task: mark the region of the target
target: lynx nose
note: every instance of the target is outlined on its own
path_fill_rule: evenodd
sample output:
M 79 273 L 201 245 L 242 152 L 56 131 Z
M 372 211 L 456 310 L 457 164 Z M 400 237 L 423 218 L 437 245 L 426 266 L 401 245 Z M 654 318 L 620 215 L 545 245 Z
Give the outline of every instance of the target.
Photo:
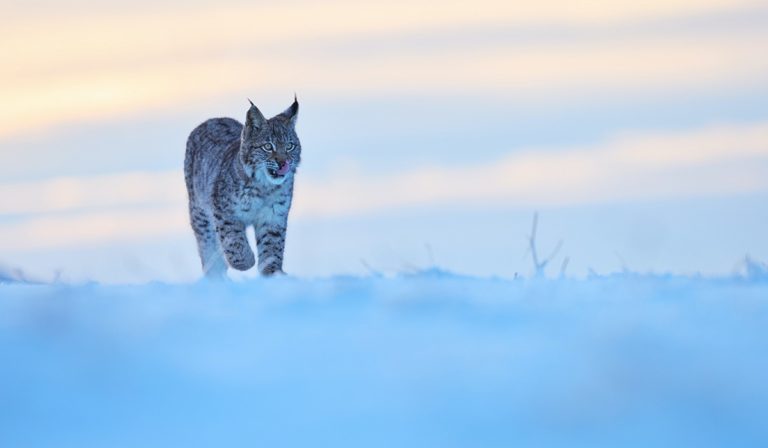
M 280 176 L 284 175 L 289 171 L 290 167 L 290 162 L 286 160 L 285 160 L 281 162 L 278 162 L 279 166 L 279 168 L 277 172 Z
M 287 163 L 288 163 L 287 157 L 283 156 L 284 155 L 277 154 L 272 158 L 273 162 L 277 163 L 278 167 L 281 168 Z

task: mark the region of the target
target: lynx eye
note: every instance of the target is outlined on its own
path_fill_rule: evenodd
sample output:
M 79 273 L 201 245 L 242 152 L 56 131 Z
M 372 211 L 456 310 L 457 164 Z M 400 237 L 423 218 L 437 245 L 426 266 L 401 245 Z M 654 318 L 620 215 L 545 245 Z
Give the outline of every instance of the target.
M 293 143 L 288 143 L 286 148 L 286 152 L 292 152 L 295 148 L 296 150 L 297 145 Z
M 267 153 L 271 153 L 272 152 L 274 148 L 272 144 L 273 143 L 266 143 L 260 147 L 263 151 Z

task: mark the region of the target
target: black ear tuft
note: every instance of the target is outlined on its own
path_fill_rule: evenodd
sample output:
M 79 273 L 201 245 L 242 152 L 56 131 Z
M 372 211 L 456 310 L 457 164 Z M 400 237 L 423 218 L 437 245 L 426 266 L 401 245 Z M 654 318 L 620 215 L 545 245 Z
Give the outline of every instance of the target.
M 295 93 L 294 97 L 294 101 L 291 106 L 280 114 L 278 116 L 285 120 L 290 122 L 292 126 L 295 125 L 297 118 L 298 114 L 299 106 L 297 98 Z
M 248 100 L 251 105 L 247 113 L 245 125 L 244 130 L 244 134 L 249 133 L 264 126 L 267 120 L 260 111 L 253 103 L 249 98 Z

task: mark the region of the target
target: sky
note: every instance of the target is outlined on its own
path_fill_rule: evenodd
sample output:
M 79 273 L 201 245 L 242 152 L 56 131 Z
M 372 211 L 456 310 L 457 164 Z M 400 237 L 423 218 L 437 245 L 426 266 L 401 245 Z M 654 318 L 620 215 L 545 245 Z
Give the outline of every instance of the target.
M 534 212 L 539 212 L 538 247 L 543 256 L 563 241 L 548 273 L 578 276 L 624 270 L 714 275 L 731 274 L 745 255 L 768 260 L 768 208 L 768 3 L 753 0 L 541 1 L 287 1 L 56 2 L 0 2 L 0 218 L 0 265 L 43 279 L 109 282 L 192 281 L 201 275 L 194 240 L 187 222 L 182 166 L 186 137 L 195 126 L 210 117 L 229 116 L 242 120 L 250 97 L 267 116 L 281 112 L 297 94 L 302 108 L 297 126 L 303 149 L 289 225 L 285 270 L 300 277 L 406 271 L 433 265 L 473 275 L 510 277 L 532 273 L 527 241 Z

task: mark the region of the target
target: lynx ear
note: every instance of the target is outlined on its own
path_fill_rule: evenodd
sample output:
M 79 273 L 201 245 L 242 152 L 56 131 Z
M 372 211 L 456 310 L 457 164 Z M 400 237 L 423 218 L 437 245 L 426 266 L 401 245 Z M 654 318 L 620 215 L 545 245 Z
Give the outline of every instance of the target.
M 249 132 L 263 127 L 267 120 L 249 98 L 250 107 L 247 113 L 245 127 L 245 131 Z
M 298 114 L 299 106 L 296 95 L 294 97 L 294 101 L 291 106 L 280 114 L 277 116 L 289 122 L 293 126 L 295 126 Z

